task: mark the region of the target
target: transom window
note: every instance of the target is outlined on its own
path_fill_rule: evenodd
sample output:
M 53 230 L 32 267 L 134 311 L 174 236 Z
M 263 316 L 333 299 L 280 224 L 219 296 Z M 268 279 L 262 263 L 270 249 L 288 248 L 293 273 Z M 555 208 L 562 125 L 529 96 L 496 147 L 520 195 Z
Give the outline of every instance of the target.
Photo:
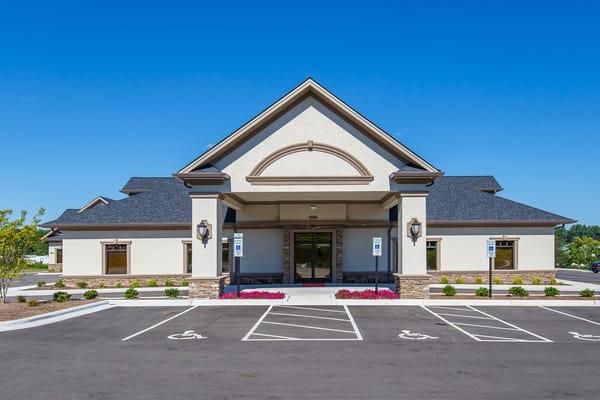
M 511 240 L 497 240 L 496 243 L 496 257 L 494 261 L 494 268 L 498 270 L 506 270 L 515 269 L 515 242 Z
M 106 274 L 127 274 L 128 270 L 128 244 L 105 244 L 105 268 Z
M 439 254 L 438 256 L 439 246 L 439 241 L 431 240 L 426 242 L 426 248 L 427 270 L 437 270 L 438 268 Z

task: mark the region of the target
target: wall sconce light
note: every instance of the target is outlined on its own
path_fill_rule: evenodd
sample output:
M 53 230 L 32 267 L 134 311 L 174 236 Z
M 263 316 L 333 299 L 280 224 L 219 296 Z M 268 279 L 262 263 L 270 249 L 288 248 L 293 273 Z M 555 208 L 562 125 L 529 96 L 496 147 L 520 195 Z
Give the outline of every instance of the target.
M 202 220 L 197 226 L 197 238 L 201 240 L 205 243 L 206 243 L 206 241 L 212 237 L 212 225 L 207 222 L 209 221 L 205 220 Z
M 413 218 L 408 222 L 407 227 L 407 236 L 411 238 L 413 242 L 413 244 L 416 244 L 417 239 L 422 236 L 422 223 L 417 220 L 416 218 Z
M 317 206 L 313 204 L 309 206 L 310 210 L 316 210 L 317 208 Z

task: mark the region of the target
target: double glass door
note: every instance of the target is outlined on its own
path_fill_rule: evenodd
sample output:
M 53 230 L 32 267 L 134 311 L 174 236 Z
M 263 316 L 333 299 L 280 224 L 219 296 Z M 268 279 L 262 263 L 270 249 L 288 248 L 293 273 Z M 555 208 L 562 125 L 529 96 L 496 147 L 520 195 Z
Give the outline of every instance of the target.
M 332 232 L 298 232 L 294 234 L 294 254 L 295 276 L 295 282 L 299 283 L 306 282 L 331 282 L 332 272 Z

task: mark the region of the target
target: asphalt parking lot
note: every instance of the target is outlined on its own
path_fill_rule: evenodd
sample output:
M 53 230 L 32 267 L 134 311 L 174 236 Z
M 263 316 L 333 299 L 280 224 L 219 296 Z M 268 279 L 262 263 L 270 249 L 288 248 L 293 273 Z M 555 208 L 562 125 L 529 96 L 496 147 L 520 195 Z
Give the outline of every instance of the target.
M 600 356 L 600 307 L 433 307 L 373 307 L 232 306 L 228 307 L 118 307 L 58 323 L 25 330 L 0 333 L 0 352 L 8 363 L 0 369 L 0 392 L 2 398 L 37 399 L 59 398 L 64 399 L 96 398 L 103 399 L 222 399 L 245 398 L 374 399 L 513 398 L 541 399 L 574 397 L 589 399 L 598 397 L 598 368 Z

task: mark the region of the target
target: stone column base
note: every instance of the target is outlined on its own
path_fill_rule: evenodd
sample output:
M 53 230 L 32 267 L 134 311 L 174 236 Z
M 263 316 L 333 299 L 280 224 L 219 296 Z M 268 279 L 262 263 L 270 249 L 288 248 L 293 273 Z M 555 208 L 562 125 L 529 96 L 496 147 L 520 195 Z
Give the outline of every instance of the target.
M 225 281 L 228 277 L 228 275 L 223 275 L 213 278 L 189 278 L 189 298 L 203 298 L 216 299 L 220 297 L 224 290 Z
M 401 299 L 429 299 L 429 287 L 431 279 L 431 275 L 407 275 L 395 273 L 394 274 L 396 285 L 396 290 Z
M 56 264 L 48 264 L 48 272 L 62 272 L 62 263 L 58 263 Z

